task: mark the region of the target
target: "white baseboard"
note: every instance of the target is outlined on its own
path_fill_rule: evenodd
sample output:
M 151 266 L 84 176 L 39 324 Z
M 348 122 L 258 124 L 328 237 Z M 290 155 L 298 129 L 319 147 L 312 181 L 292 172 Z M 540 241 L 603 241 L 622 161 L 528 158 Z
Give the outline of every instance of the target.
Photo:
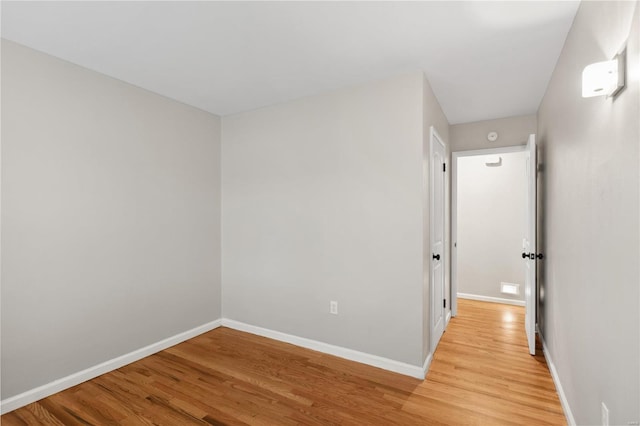
M 452 315 L 452 313 L 450 309 L 447 313 L 445 324 L 445 330 L 446 328 L 446 327 L 451 319 Z
M 431 364 L 433 358 L 432 357 L 432 353 L 429 353 L 424 363 L 422 368 L 423 372 L 423 377 L 426 378 L 427 374 Z
M 458 298 L 474 300 L 489 302 L 496 303 L 507 304 L 521 306 L 525 306 L 525 301 L 502 298 L 493 297 L 477 295 L 464 293 L 457 293 Z
M 208 323 L 170 337 L 163 340 L 78 372 L 22 393 L 0 401 L 0 414 L 4 414 L 81 383 L 126 365 L 163 350 L 201 334 L 221 326 L 221 320 L 219 319 Z
M 292 335 L 224 318 L 222 318 L 222 325 L 237 330 L 269 338 L 346 359 L 369 365 L 394 372 L 424 380 L 425 372 L 424 366 L 417 366 L 370 354 L 313 340 Z M 430 354 L 427 360 L 430 362 Z
M 545 342 L 542 335 L 538 329 L 538 335 L 543 347 L 543 352 L 559 397 L 567 422 L 568 426 L 575 426 L 576 423 L 567 399 L 561 384 L 560 379 Z

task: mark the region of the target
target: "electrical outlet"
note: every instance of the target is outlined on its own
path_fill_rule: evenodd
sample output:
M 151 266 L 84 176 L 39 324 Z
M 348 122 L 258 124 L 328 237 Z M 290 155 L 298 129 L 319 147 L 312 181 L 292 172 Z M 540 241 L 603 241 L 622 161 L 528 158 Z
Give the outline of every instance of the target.
M 336 315 L 338 314 L 338 302 L 336 301 L 330 301 L 330 313 Z
M 603 426 L 609 426 L 609 411 L 607 407 L 604 402 L 602 402 L 601 409 L 601 422 Z

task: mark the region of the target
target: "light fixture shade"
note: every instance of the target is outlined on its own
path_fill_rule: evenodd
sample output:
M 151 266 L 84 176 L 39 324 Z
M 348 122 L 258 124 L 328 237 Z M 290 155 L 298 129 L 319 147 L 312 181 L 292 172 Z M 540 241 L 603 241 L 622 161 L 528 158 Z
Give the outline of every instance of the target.
M 616 56 L 613 60 L 594 63 L 585 67 L 582 74 L 582 97 L 587 98 L 587 97 L 604 96 L 608 97 L 613 96 L 624 87 L 624 52 Z

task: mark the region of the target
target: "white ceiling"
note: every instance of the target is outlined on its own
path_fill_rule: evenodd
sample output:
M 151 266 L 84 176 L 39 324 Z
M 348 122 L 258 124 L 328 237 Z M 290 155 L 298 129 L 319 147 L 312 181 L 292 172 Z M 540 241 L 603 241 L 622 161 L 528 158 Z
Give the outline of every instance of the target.
M 2 1 L 2 37 L 25 45 L 219 115 L 227 115 L 329 90 L 418 70 L 424 70 L 447 117 L 452 124 L 516 115 L 536 113 L 579 3 L 570 1 L 496 2 L 183 2 L 14 2 Z

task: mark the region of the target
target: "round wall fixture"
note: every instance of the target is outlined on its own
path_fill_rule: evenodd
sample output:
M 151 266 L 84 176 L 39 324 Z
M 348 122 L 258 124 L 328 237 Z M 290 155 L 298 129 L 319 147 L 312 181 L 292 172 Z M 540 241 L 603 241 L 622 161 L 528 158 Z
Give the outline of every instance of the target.
M 489 132 L 487 136 L 488 141 L 493 142 L 497 140 L 498 138 L 498 133 L 496 132 Z

